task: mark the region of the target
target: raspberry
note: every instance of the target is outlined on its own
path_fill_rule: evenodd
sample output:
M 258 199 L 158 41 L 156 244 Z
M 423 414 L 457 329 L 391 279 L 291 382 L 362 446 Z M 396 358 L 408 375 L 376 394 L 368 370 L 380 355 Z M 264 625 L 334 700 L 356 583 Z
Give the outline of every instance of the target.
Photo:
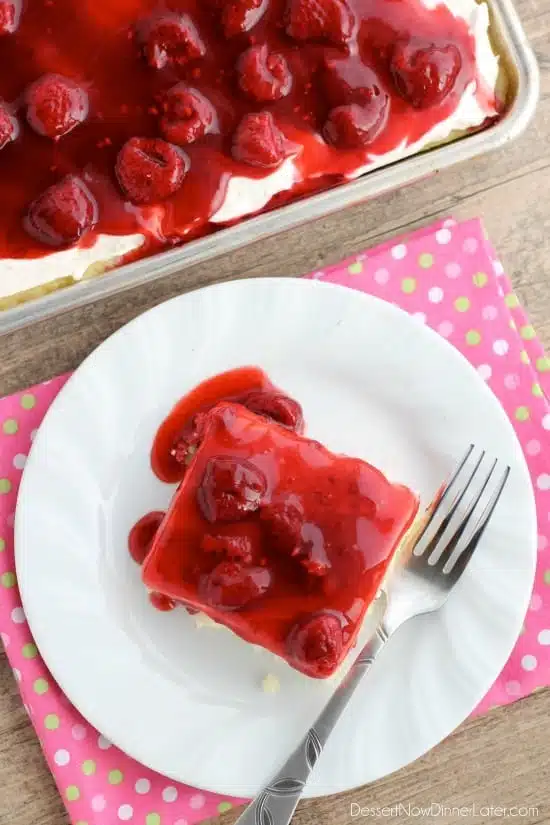
M 33 83 L 27 90 L 25 95 L 27 106 L 27 120 L 29 124 L 37 133 L 55 140 L 65 135 L 86 119 L 89 110 L 87 93 L 79 86 L 71 80 L 58 74 L 46 74 Z
M 160 122 L 161 131 L 164 137 L 172 143 L 182 146 L 195 142 L 211 131 L 217 130 L 217 120 L 215 111 L 210 101 L 197 90 L 188 86 L 184 83 L 178 83 L 164 94 L 162 104 L 164 113 Z
M 301 542 L 301 533 L 304 520 L 303 508 L 299 498 L 294 495 L 290 495 L 283 501 L 269 504 L 261 509 L 260 517 L 267 529 L 270 543 L 274 550 L 285 555 L 295 556 L 299 549 Z
M 236 35 L 250 31 L 258 22 L 266 11 L 268 4 L 268 0 L 226 0 L 222 5 L 222 14 L 221 21 L 226 37 L 230 38 Z
M 339 45 L 345 43 L 352 35 L 354 24 L 354 17 L 345 0 L 289 0 L 287 11 L 287 33 L 292 37 L 299 40 L 318 40 L 327 41 Z
M 416 109 L 425 109 L 442 103 L 452 90 L 462 67 L 462 60 L 460 52 L 457 47 L 451 44 L 441 47 L 430 45 L 422 48 L 413 42 L 399 43 L 395 48 L 390 68 L 395 86 L 400 95 Z
M 204 44 L 194 23 L 188 15 L 167 14 L 148 21 L 140 27 L 140 36 L 144 55 L 147 62 L 152 68 L 162 69 L 171 64 L 184 65 L 191 61 L 196 60 L 204 56 L 206 51 Z
M 225 561 L 217 565 L 211 573 L 201 578 L 199 585 L 199 592 L 202 599 L 211 606 L 223 610 L 238 610 L 264 594 L 269 588 L 271 584 L 271 573 L 267 568 L 263 567 L 246 566 L 237 562 Z
M 121 188 L 130 201 L 136 204 L 152 204 L 166 199 L 173 195 L 181 186 L 189 167 L 189 160 L 183 152 L 171 144 L 159 139 L 133 137 L 127 141 L 119 152 L 116 163 L 116 175 Z
M 301 432 L 303 428 L 303 413 L 300 404 L 282 393 L 258 390 L 250 392 L 239 398 L 238 402 L 254 413 L 267 417 L 297 432 Z
M 322 678 L 331 675 L 339 663 L 343 645 L 343 637 L 341 623 L 338 617 L 334 614 L 321 612 L 307 617 L 293 627 L 287 637 L 286 644 L 289 655 L 301 670 L 315 678 Z
M 68 175 L 58 183 L 47 189 L 30 205 L 23 222 L 24 227 L 28 234 L 42 243 L 56 247 L 73 243 L 83 236 L 97 222 L 97 204 L 93 196 L 84 183 L 77 177 Z
M 197 495 L 199 507 L 205 519 L 212 523 L 219 521 L 228 522 L 240 520 L 259 509 L 261 500 L 267 490 L 267 483 L 264 474 L 247 460 L 225 456 L 210 458 L 207 464 Z
M 246 564 L 250 564 L 253 559 L 253 548 L 251 540 L 247 535 L 215 535 L 205 534 L 201 543 L 201 549 L 205 552 L 220 553 L 232 561 L 240 561 Z
M 260 102 L 278 100 L 288 95 L 292 86 L 292 78 L 286 60 L 282 55 L 269 52 L 267 45 L 251 47 L 241 55 L 237 67 L 239 75 L 239 84 L 242 90 L 250 97 Z
M 153 543 L 156 533 L 165 515 L 163 511 L 155 511 L 143 516 L 134 526 L 130 532 L 128 540 L 129 551 L 131 556 L 137 564 L 142 564 L 149 552 Z
M 278 166 L 285 156 L 284 137 L 276 125 L 272 115 L 266 111 L 256 113 L 250 113 L 244 116 L 239 125 L 234 136 L 232 154 L 235 159 L 254 166 L 265 168 L 272 168 Z
M 370 144 L 380 133 L 386 124 L 388 109 L 388 96 L 380 95 L 364 105 L 348 104 L 337 107 L 331 110 L 323 129 L 324 138 L 330 143 L 342 149 L 360 149 Z
M 0 36 L 14 33 L 18 28 L 21 12 L 21 0 L 0 0 Z
M 179 464 L 187 464 L 190 460 L 198 447 L 202 439 L 207 418 L 206 413 L 196 413 L 182 430 L 175 441 L 170 453 Z
M 353 103 L 364 105 L 370 102 L 372 98 L 384 94 L 384 89 L 379 77 L 374 70 L 362 62 L 358 56 L 341 59 L 329 59 L 325 63 L 322 81 L 324 91 L 328 99 L 329 104 L 333 107 Z
M 0 101 L 0 151 L 9 143 L 15 140 L 19 133 L 19 125 L 17 120 L 11 113 L 7 105 Z

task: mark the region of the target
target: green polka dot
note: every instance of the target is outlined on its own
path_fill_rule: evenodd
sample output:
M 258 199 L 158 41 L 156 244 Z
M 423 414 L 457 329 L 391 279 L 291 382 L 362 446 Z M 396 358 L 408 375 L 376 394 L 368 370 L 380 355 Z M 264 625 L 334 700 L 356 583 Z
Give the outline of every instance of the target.
M 28 659 L 32 659 L 36 657 L 38 653 L 37 646 L 33 643 L 28 643 L 23 646 L 22 651 L 24 658 Z
M 59 717 L 55 714 L 48 714 L 44 720 L 44 724 L 47 730 L 51 731 L 56 730 L 59 726 L 60 722 Z
M 363 265 L 360 261 L 356 261 L 348 266 L 348 272 L 353 275 L 355 275 L 360 274 L 363 270 Z
M 525 364 L 530 364 L 530 359 L 528 353 L 524 350 L 523 349 L 520 353 L 520 360 Z
M 542 388 L 539 383 L 534 383 L 532 386 L 532 392 L 533 396 L 537 397 L 541 397 L 543 396 L 543 392 Z
M 454 303 L 455 309 L 459 312 L 463 312 L 467 311 L 470 307 L 470 300 L 466 297 L 458 297 Z
M 161 821 L 161 816 L 157 813 L 153 812 L 146 815 L 145 821 L 146 825 L 160 825 Z
M 6 478 L 0 478 L 0 494 L 8 494 L 11 490 L 11 485 L 12 487 L 10 480 Z
M 88 759 L 83 762 L 81 768 L 83 773 L 87 776 L 93 775 L 96 771 L 96 764 L 94 760 Z
M 4 421 L 2 426 L 3 432 L 7 435 L 12 435 L 17 433 L 18 429 L 18 424 L 17 419 L 9 418 Z
M 74 785 L 69 785 L 65 792 L 67 800 L 72 802 L 78 800 L 80 797 L 80 792 L 78 787 Z
M 505 302 L 507 306 L 512 309 L 519 307 L 519 300 L 514 293 L 510 293 L 505 296 Z
M 5 550 L 6 544 L 5 540 L 2 538 L 0 538 L 0 552 L 2 552 Z
M 482 272 L 479 272 L 473 275 L 473 282 L 475 286 L 481 288 L 486 285 L 488 281 L 488 277 L 486 273 Z
M 536 363 L 536 367 L 539 372 L 543 372 L 550 371 L 550 358 L 546 356 L 537 359 Z
M 39 678 L 35 680 L 35 681 L 33 686 L 34 690 L 37 694 L 42 695 L 48 691 L 49 687 L 48 682 L 43 678 Z
M 521 328 L 521 337 L 525 340 L 532 340 L 536 335 L 536 331 L 532 325 L 528 324 Z
M 549 569 L 544 572 L 543 579 L 545 583 L 545 584 L 550 585 L 550 569 Z
M 466 335 L 466 341 L 468 345 L 473 346 L 478 345 L 481 341 L 481 334 L 476 330 L 469 330 Z
M 10 571 L 3 573 L 0 579 L 2 586 L 6 588 L 11 588 L 15 585 L 16 581 L 16 577 L 15 573 Z
M 515 418 L 519 421 L 523 422 L 528 420 L 530 416 L 530 410 L 525 406 L 521 406 L 516 409 L 515 414 Z
M 433 265 L 434 261 L 433 255 L 429 253 L 424 253 L 419 256 L 418 262 L 420 267 L 426 269 L 430 268 Z
M 120 770 L 116 769 L 110 771 L 108 775 L 108 780 L 110 784 L 114 785 L 118 785 L 122 783 L 123 779 L 123 774 Z
M 233 807 L 232 803 L 228 802 L 221 802 L 218 806 L 218 812 L 221 814 L 228 811 Z
M 416 290 L 417 284 L 416 280 L 413 278 L 404 278 L 401 284 L 401 288 L 404 293 L 409 294 L 413 293 Z
M 22 408 L 26 410 L 30 410 L 34 408 L 36 404 L 36 397 L 30 393 L 26 393 L 21 397 L 20 402 Z

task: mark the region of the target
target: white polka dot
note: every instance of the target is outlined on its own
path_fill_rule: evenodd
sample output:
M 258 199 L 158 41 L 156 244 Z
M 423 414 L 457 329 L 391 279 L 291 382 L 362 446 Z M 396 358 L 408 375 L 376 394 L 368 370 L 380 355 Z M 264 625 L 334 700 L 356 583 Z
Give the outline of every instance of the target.
M 519 695 L 521 690 L 521 686 L 519 682 L 515 680 L 511 680 L 505 684 L 505 689 L 508 694 L 512 696 Z
M 454 328 L 453 323 L 447 320 L 440 323 L 438 327 L 438 331 L 443 337 L 448 338 L 453 334 Z
M 535 439 L 531 439 L 526 446 L 526 451 L 530 456 L 534 456 L 539 454 L 541 450 L 541 445 L 539 441 Z
M 164 788 L 162 792 L 162 797 L 165 802 L 170 803 L 176 801 L 178 797 L 178 790 L 173 786 L 169 786 Z
M 13 675 L 17 682 L 20 682 L 22 678 L 21 673 L 17 668 L 13 668 Z
M 129 821 L 133 816 L 134 812 L 132 806 L 128 804 L 124 804 L 119 807 L 118 812 L 118 818 L 123 821 Z
M 452 218 L 448 218 L 443 221 L 443 226 L 446 227 L 453 227 L 457 225 L 457 223 L 456 219 Z
M 541 534 L 538 535 L 537 547 L 539 552 L 541 552 L 545 550 L 548 544 L 548 540 L 546 536 Z
M 151 782 L 145 778 L 141 778 L 136 781 L 135 785 L 135 789 L 138 794 L 144 794 L 148 793 L 151 787 Z
M 13 465 L 16 469 L 21 470 L 24 468 L 27 459 L 26 455 L 19 453 L 14 456 L 13 461 Z
M 550 474 L 544 473 L 537 477 L 536 482 L 538 489 L 545 491 L 550 490 Z
M 21 624 L 26 621 L 26 617 L 24 611 L 22 607 L 17 607 L 12 610 L 11 614 L 11 618 L 13 622 L 17 624 Z
M 109 749 L 112 745 L 112 743 L 102 735 L 99 735 L 98 740 L 98 747 L 103 750 L 105 750 Z
M 493 260 L 493 269 L 496 275 L 499 276 L 503 274 L 504 273 L 504 269 L 502 264 L 499 260 L 495 260 L 494 262 Z
M 512 390 L 516 390 L 520 384 L 520 380 L 518 374 L 507 374 L 504 378 L 504 385 L 507 389 Z
M 437 243 L 443 245 L 448 244 L 452 239 L 452 234 L 450 230 L 446 228 L 436 231 L 435 238 Z
M 539 632 L 537 639 L 541 645 L 550 645 L 550 629 L 544 629 Z
M 423 324 L 427 323 L 427 317 L 425 313 L 421 312 L 415 312 L 412 316 L 414 320 L 415 320 Z
M 548 413 L 543 417 L 542 422 L 542 426 L 544 430 L 549 431 L 550 431 L 550 413 Z
M 66 766 L 70 761 L 70 753 L 64 749 L 60 749 L 55 752 L 54 756 L 54 760 L 57 766 Z
M 539 594 L 533 594 L 530 601 L 529 609 L 536 612 L 541 608 L 543 603 L 541 598 Z
M 203 794 L 194 794 L 189 801 L 189 805 L 192 809 L 197 810 L 202 808 L 205 804 L 206 800 Z
M 482 310 L 482 316 L 484 320 L 493 321 L 498 317 L 498 312 L 497 308 L 491 305 L 486 305 Z
M 106 806 L 106 800 L 102 793 L 94 796 L 91 800 L 91 806 L 92 810 L 96 812 L 100 812 L 104 810 Z
M 33 441 L 38 431 L 37 429 L 33 429 L 30 434 L 30 440 Z
M 10 638 L 7 634 L 3 633 L 0 633 L 0 640 L 5 648 L 9 647 L 10 642 Z
M 458 278 L 461 274 L 462 270 L 459 264 L 455 262 L 451 262 L 445 265 L 445 273 L 448 278 L 453 279 Z
M 439 303 L 443 300 L 444 296 L 444 292 L 441 288 L 436 286 L 431 288 L 428 293 L 428 298 L 431 303 Z
M 465 240 L 463 244 L 463 248 L 464 252 L 471 255 L 475 254 L 478 248 L 478 242 L 476 238 L 470 237 Z
M 493 350 L 496 355 L 501 356 L 506 354 L 509 349 L 509 345 L 507 341 L 503 339 L 496 339 L 493 344 Z
M 488 364 L 480 364 L 477 369 L 478 373 L 483 379 L 483 380 L 487 381 L 491 378 L 492 374 L 492 367 Z
M 86 733 L 87 735 L 86 729 L 83 725 L 79 724 L 75 724 L 72 728 L 71 732 L 72 736 L 75 740 L 80 741 L 86 738 Z
M 394 259 L 398 260 L 402 260 L 406 256 L 407 252 L 407 248 L 404 244 L 400 244 L 395 246 L 391 249 L 391 254 Z
M 384 285 L 388 283 L 390 276 L 390 272 L 386 269 L 382 268 L 375 271 L 374 275 L 374 279 L 376 283 L 380 285 Z
M 521 661 L 521 665 L 524 670 L 529 671 L 534 670 L 537 666 L 537 661 L 536 657 L 530 654 L 527 654 L 522 657 Z

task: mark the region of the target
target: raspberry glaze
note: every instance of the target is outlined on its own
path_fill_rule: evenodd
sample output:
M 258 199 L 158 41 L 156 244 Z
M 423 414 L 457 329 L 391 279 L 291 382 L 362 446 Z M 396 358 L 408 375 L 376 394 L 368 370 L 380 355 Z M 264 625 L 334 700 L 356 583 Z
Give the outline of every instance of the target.
M 164 520 L 159 512 L 142 518 L 130 533 L 129 548 L 136 562 L 145 559 L 142 574 L 155 605 L 167 610 L 179 602 L 192 611 L 201 610 L 247 641 L 262 646 L 287 660 L 293 667 L 313 677 L 324 678 L 334 673 L 354 642 L 366 612 L 376 594 L 402 538 L 419 509 L 416 497 L 406 487 L 391 484 L 377 469 L 360 460 L 332 454 L 324 446 L 295 432 L 303 426 L 299 404 L 273 388 L 263 372 L 250 368 L 232 371 L 205 382 L 177 405 L 159 431 L 153 450 L 153 466 L 175 479 L 174 445 L 183 445 L 179 470 L 180 483 Z M 223 394 L 245 402 L 215 401 Z M 257 414 L 243 406 L 248 402 L 264 414 Z M 161 453 L 170 459 L 163 464 Z
M 97 205 L 97 221 L 89 222 L 79 244 L 92 245 L 98 233 L 117 235 L 143 233 L 146 243 L 133 255 L 144 256 L 216 229 L 209 220 L 221 206 L 230 176 L 262 178 L 286 157 L 293 156 L 299 175 L 292 189 L 273 198 L 272 207 L 311 191 L 337 184 L 367 162 L 369 153 L 379 155 L 420 138 L 455 111 L 466 86 L 476 79 L 474 41 L 466 23 L 442 5 L 430 10 L 419 0 L 234 0 L 170 0 L 164 4 L 148 0 L 81 0 L 38 0 L 22 4 L 17 0 L 0 0 L 0 106 L 5 111 L 6 135 L 0 141 L 0 258 L 37 257 L 51 252 L 51 245 L 26 231 L 28 207 L 68 176 L 79 177 Z M 158 196 L 133 185 L 141 173 L 134 158 L 127 164 L 121 150 L 135 139 L 174 141 L 177 145 L 147 154 L 144 162 L 158 183 Z M 59 247 L 75 240 L 61 237 Z

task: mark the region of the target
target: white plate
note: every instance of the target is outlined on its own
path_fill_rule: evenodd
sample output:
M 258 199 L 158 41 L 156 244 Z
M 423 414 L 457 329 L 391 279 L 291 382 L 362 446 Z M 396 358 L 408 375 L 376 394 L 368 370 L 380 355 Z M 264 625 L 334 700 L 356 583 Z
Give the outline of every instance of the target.
M 418 619 L 396 636 L 354 698 L 317 765 L 305 795 L 316 796 L 349 789 L 390 773 L 429 750 L 464 720 L 496 679 L 519 634 L 532 586 L 536 552 L 536 516 L 529 475 L 513 429 L 501 407 L 472 367 L 446 342 L 395 307 L 361 293 L 309 280 L 262 279 L 231 282 L 184 295 L 147 312 L 111 337 L 84 362 L 57 397 L 35 439 L 22 482 L 15 525 L 18 581 L 30 626 L 47 665 L 72 702 L 104 735 L 137 760 L 172 778 L 203 788 L 242 797 L 254 794 L 294 746 L 326 700 L 333 686 L 298 674 L 266 652 L 257 651 L 229 633 L 196 627 L 184 610 L 162 614 L 150 607 L 138 570 L 125 550 L 128 530 L 144 512 L 166 507 L 174 489 L 155 480 L 149 466 L 149 451 L 156 428 L 177 399 L 205 377 L 245 363 L 261 365 L 278 385 L 302 402 L 310 434 L 333 449 L 366 458 L 428 499 L 471 440 L 512 465 L 510 482 L 484 540 L 466 574 L 440 614 Z M 267 671 L 279 676 L 282 688 L 278 695 L 264 695 L 259 686 Z

